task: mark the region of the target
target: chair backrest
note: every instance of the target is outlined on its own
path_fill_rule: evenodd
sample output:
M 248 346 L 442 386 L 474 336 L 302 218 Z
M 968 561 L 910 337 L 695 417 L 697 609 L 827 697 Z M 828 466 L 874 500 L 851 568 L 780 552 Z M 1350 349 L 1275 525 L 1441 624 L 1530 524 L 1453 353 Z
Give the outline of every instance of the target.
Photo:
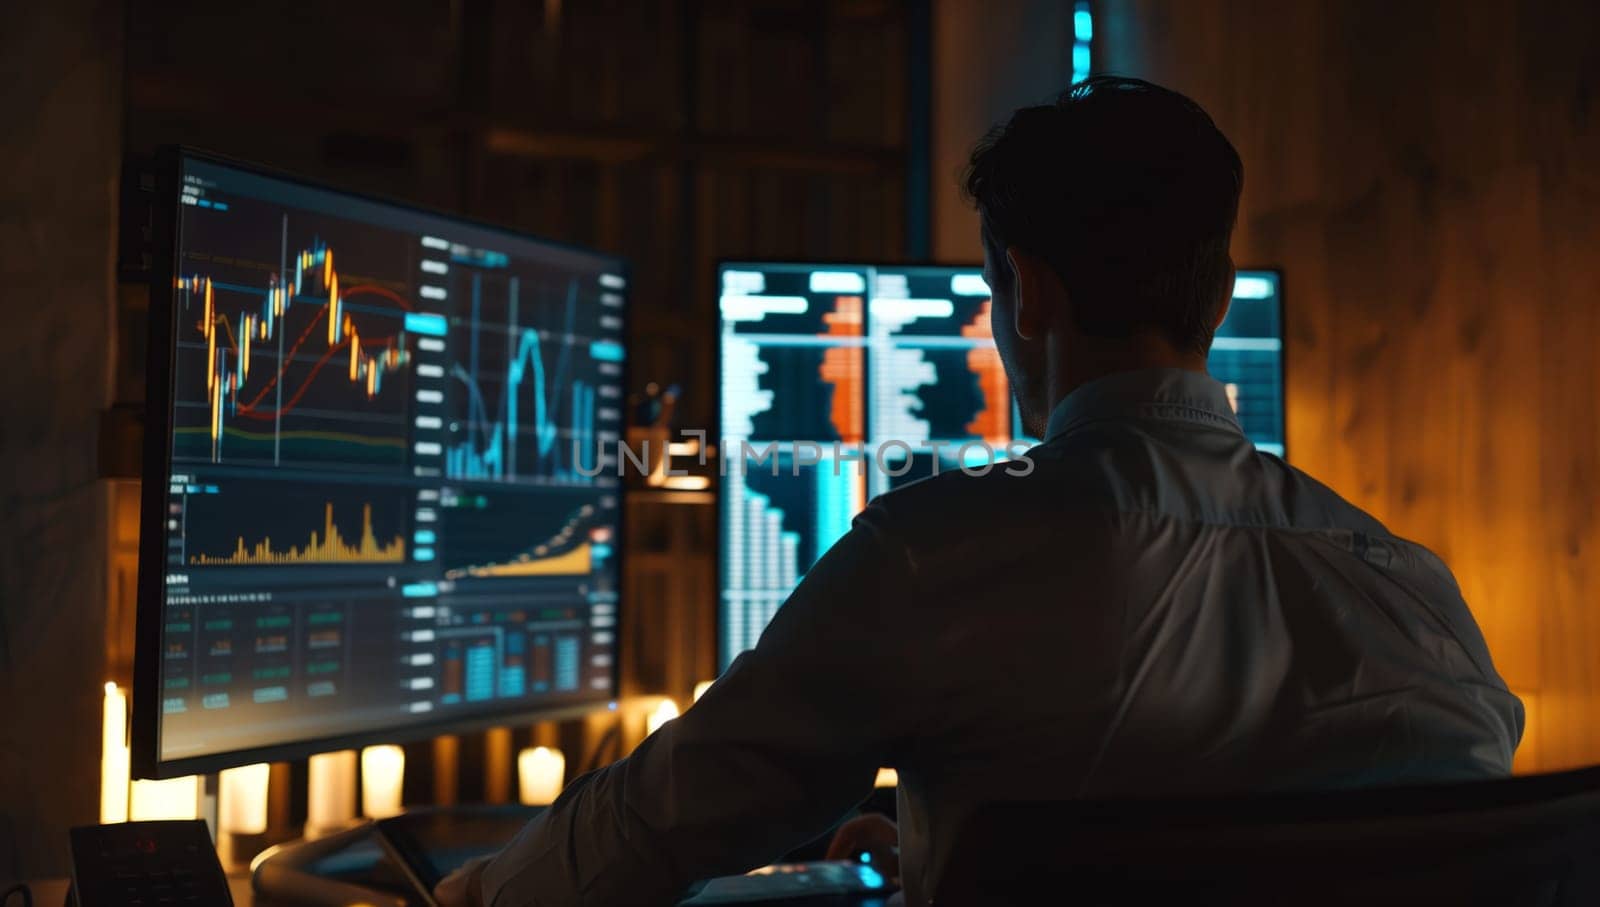
M 997 803 L 978 811 L 965 826 L 933 892 L 935 905 L 1060 903 L 1106 905 L 1165 903 L 1187 905 L 1408 905 L 1429 904 L 1559 907 L 1600 904 L 1600 767 L 1557 774 L 1448 785 L 1197 799 Z

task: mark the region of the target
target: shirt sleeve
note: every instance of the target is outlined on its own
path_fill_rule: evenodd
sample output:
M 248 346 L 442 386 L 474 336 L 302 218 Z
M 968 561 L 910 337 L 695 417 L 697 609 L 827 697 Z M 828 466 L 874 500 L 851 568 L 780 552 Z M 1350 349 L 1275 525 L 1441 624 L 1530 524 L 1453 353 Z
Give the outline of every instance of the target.
M 916 654 L 901 632 L 910 576 L 904 551 L 875 527 L 871 508 L 811 570 L 778 612 L 754 649 L 743 654 L 688 712 L 651 735 L 627 758 L 578 778 L 545 813 L 526 826 L 482 874 L 486 905 L 669 904 L 695 879 L 747 871 L 819 836 L 870 793 L 878 766 L 892 764 L 892 744 L 918 718 L 897 687 Z

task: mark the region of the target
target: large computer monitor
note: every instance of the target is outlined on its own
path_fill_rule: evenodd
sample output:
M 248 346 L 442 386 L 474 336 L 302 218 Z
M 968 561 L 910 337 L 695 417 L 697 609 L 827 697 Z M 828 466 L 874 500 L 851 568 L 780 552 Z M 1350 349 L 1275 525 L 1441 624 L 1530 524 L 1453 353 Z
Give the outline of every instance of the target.
M 719 668 L 751 646 L 808 568 L 840 537 L 870 497 L 961 464 L 977 469 L 1018 453 L 1028 446 L 990 330 L 990 295 L 979 268 L 815 263 L 724 262 L 719 269 L 719 414 L 723 462 L 719 554 Z M 1284 440 L 1281 309 L 1276 271 L 1240 271 L 1229 315 L 1218 332 L 1208 366 L 1225 385 L 1246 432 L 1260 449 L 1282 455 Z
M 160 168 L 142 533 L 133 751 L 138 775 L 158 777 L 602 707 L 616 696 L 621 481 L 599 458 L 621 431 L 627 271 L 615 257 L 322 187 L 210 156 L 174 151 Z

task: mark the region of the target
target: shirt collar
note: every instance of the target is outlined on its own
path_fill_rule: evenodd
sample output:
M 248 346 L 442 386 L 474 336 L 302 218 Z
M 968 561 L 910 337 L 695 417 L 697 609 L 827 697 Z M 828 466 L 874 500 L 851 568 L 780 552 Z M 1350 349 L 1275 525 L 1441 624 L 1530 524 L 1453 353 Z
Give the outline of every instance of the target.
M 1047 425 L 1046 440 L 1052 440 L 1088 422 L 1126 419 L 1138 417 L 1201 422 L 1243 434 L 1229 401 L 1224 385 L 1206 374 L 1183 369 L 1156 368 L 1114 373 L 1088 382 L 1071 391 L 1053 410 Z

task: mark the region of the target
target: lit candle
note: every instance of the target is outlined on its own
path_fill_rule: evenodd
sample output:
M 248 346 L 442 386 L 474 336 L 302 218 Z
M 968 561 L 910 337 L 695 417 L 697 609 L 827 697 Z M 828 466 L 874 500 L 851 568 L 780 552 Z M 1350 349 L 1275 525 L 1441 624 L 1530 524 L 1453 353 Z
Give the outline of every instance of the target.
M 361 753 L 362 787 L 362 806 L 364 815 L 376 819 L 391 817 L 402 812 L 402 794 L 404 767 L 404 751 L 397 745 L 378 745 L 365 748 Z
M 270 769 L 268 763 L 257 763 L 220 771 L 218 796 L 219 830 L 233 834 L 250 835 L 265 833 L 267 826 L 267 797 Z
M 163 780 L 136 780 L 132 781 L 129 812 L 131 820 L 136 821 L 175 819 L 193 819 L 198 817 L 199 777 L 193 775 Z
M 547 805 L 553 803 L 562 790 L 565 771 L 565 759 L 562 750 L 541 746 L 521 750 L 518 757 L 519 795 L 523 805 Z
M 307 836 L 311 837 L 346 826 L 354 820 L 356 801 L 356 751 L 346 750 L 312 755 L 308 761 L 308 789 Z
M 693 692 L 693 701 L 697 702 L 712 685 L 713 681 L 703 681 L 695 685 Z
M 664 698 L 647 717 L 647 735 L 655 733 L 669 721 L 678 717 L 680 713 L 676 703 L 670 698 Z
M 100 822 L 104 824 L 124 822 L 128 819 L 130 772 L 129 751 L 126 741 L 126 696 L 114 682 L 106 682 L 103 708 L 102 767 L 100 804 Z

